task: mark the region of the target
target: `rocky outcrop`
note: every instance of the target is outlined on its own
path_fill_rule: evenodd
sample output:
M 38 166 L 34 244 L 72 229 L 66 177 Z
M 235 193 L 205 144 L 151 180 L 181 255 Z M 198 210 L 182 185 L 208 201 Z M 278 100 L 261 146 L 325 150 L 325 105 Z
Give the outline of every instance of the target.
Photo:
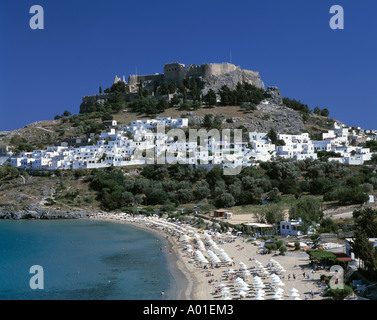
M 289 108 L 284 105 L 278 105 L 272 101 L 279 101 L 279 96 L 277 95 L 271 98 L 267 98 L 258 105 L 256 111 L 247 113 L 239 113 L 240 116 L 234 117 L 228 117 L 222 113 L 218 113 L 211 108 L 211 112 L 221 118 L 223 124 L 228 128 L 234 129 L 242 126 L 246 128 L 250 131 L 267 132 L 272 128 L 279 133 L 297 133 L 305 131 L 305 126 L 302 114 L 299 112 Z M 193 114 L 188 116 L 190 124 L 198 126 L 202 124 L 204 120 L 204 116 L 198 116 Z M 276 93 L 278 91 L 272 90 Z
M 266 97 L 268 102 L 272 104 L 281 105 L 283 105 L 283 99 L 282 99 L 280 91 L 278 87 L 268 87 L 265 94 Z
M 67 209 L 47 208 L 36 205 L 27 205 L 23 206 L 11 205 L 8 205 L 0 207 L 0 219 L 20 220 L 21 219 L 71 219 L 84 218 L 90 214 L 80 209 Z
M 211 88 L 213 90 L 218 93 L 223 85 L 228 86 L 231 90 L 235 89 L 237 83 L 249 83 L 265 90 L 264 84 L 258 72 L 237 68 L 236 70 L 224 74 L 218 75 L 214 75 L 207 78 L 202 79 L 204 87 L 202 91 L 205 96 Z

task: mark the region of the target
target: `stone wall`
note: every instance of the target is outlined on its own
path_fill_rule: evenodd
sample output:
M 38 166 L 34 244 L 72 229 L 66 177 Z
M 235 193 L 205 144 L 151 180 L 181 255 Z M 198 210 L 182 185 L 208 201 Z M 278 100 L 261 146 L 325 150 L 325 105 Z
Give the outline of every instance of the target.
M 135 86 L 141 82 L 139 81 L 144 82 L 148 81 L 151 82 L 156 81 L 160 83 L 162 83 L 164 80 L 164 75 L 162 74 L 156 74 L 154 75 L 130 75 L 128 79 L 128 85 L 131 86 Z
M 138 91 L 138 85 L 141 81 L 144 87 L 152 93 L 154 89 L 154 83 L 156 82 L 160 85 L 164 82 L 177 82 L 177 84 L 181 84 L 185 78 L 200 78 L 203 82 L 203 95 L 207 94 L 208 90 L 212 89 L 217 93 L 223 85 L 227 85 L 229 88 L 234 89 L 238 82 L 244 82 L 249 83 L 264 89 L 264 85 L 260 77 L 259 73 L 254 71 L 241 69 L 240 67 L 230 63 L 205 63 L 199 66 L 193 65 L 187 66 L 177 62 L 173 63 L 168 63 L 164 65 L 164 74 L 144 75 L 129 75 L 126 89 L 125 100 L 130 101 L 134 100 L 133 94 Z M 96 103 L 102 103 L 112 96 L 107 95 L 83 96 L 82 111 L 88 105 Z
M 186 76 L 187 72 L 187 69 L 184 64 L 182 64 L 177 62 L 175 63 L 168 63 L 164 65 L 164 81 L 171 82 L 176 81 L 174 82 L 181 83 Z
M 229 63 L 212 63 L 208 64 L 204 64 L 203 77 L 203 78 L 207 78 L 212 76 L 216 76 L 224 74 L 235 71 L 238 68 L 234 65 Z

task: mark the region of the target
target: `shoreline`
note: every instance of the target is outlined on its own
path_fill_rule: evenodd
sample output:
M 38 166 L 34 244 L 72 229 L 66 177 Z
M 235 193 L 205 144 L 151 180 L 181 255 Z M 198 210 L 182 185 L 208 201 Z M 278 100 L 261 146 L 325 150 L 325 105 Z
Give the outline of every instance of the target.
M 97 212 L 78 219 L 125 224 L 152 233 L 164 243 L 165 249 L 161 249 L 165 255 L 172 281 L 170 287 L 161 289 L 168 295 L 161 295 L 161 300 L 321 300 L 326 299 L 323 295 L 324 286 L 320 278 L 321 275 L 332 276 L 328 269 L 317 269 L 316 265 L 311 264 L 309 257 L 304 250 L 299 251 L 289 250 L 287 254 L 283 256 L 276 253 L 260 254 L 265 245 L 259 241 L 233 235 L 229 232 L 225 233 L 211 232 L 207 230 L 200 230 L 190 225 L 156 217 L 133 216 L 125 213 L 109 213 Z M 255 281 L 258 276 L 262 282 L 263 297 L 257 297 L 260 290 Z M 277 288 L 283 291 L 281 298 L 276 296 Z M 281 287 L 274 282 L 276 277 L 282 281 Z M 299 295 L 291 296 L 292 290 L 298 291 Z M 283 271 L 276 270 L 279 264 Z M 244 282 L 242 289 L 239 281 Z M 214 259 L 213 254 L 218 260 Z
M 122 214 L 97 214 L 88 218 L 114 222 L 123 223 L 149 231 L 167 241 L 169 245 L 168 259 L 170 271 L 175 283 L 176 291 L 176 300 L 324 300 L 321 275 L 332 276 L 329 270 L 316 270 L 310 263 L 309 256 L 303 251 L 291 251 L 284 256 L 276 254 L 260 254 L 261 244 L 257 241 L 249 241 L 242 237 L 227 234 L 209 235 L 203 230 L 199 230 L 188 225 L 170 222 L 156 217 L 149 218 Z M 222 260 L 218 264 L 209 258 L 209 250 L 215 251 L 220 250 L 229 255 L 230 261 Z M 283 283 L 281 288 L 283 296 L 276 298 L 275 292 L 278 287 L 275 283 L 272 276 L 277 276 Z M 257 299 L 259 289 L 256 285 L 254 277 L 259 277 L 263 282 L 263 298 Z M 242 278 L 247 286 L 246 292 L 241 294 L 239 282 Z M 198 251 L 202 251 L 209 261 L 202 263 L 198 256 Z M 283 272 L 277 272 L 276 267 L 280 262 Z M 298 291 L 298 295 L 292 295 L 292 290 Z M 260 275 L 260 268 L 264 269 L 264 275 Z M 189 242 L 184 239 L 190 233 Z M 224 287 L 228 291 L 223 291 Z
M 108 218 L 100 217 L 93 217 L 89 218 L 82 218 L 85 219 L 94 220 L 125 224 L 152 233 L 168 244 L 166 255 L 169 267 L 169 271 L 172 277 L 175 289 L 170 289 L 175 291 L 175 300 L 196 300 L 196 293 L 195 291 L 197 280 L 196 276 L 188 270 L 180 254 L 178 246 L 174 238 L 167 233 L 161 230 L 157 230 L 128 220 L 120 220 L 109 217 Z

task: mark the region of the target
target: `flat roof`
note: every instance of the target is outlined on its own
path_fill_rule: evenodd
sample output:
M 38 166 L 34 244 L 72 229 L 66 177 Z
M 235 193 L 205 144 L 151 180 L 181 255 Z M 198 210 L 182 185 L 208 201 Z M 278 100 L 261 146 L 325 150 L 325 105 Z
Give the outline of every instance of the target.
M 344 261 L 352 261 L 354 260 L 345 253 L 343 252 L 333 252 L 335 255 L 337 259 Z
M 243 225 L 247 226 L 256 227 L 264 228 L 273 227 L 273 225 L 261 223 L 246 223 Z

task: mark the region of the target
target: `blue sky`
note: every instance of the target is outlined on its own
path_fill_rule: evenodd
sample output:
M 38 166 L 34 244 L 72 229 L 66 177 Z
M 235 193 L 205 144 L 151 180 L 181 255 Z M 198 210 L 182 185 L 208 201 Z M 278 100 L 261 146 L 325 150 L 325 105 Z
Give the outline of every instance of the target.
M 161 1 L 93 0 L 89 1 L 1 0 L 0 5 L 0 131 L 17 129 L 31 122 L 50 119 L 66 110 L 77 115 L 83 95 L 97 94 L 100 84 L 103 89 L 111 85 L 115 76 L 134 74 L 136 69 L 139 74 L 162 73 L 164 63 L 175 62 L 199 64 L 209 62 L 229 62 L 231 53 L 233 63 L 245 69 L 259 71 L 266 86 L 278 86 L 283 96 L 297 99 L 307 104 L 312 109 L 316 106 L 330 109 L 330 116 L 352 126 L 360 126 L 367 129 L 377 129 L 377 40 L 377 1 L 331 0 L 312 1 L 296 0 L 234 1 L 190 0 Z M 36 4 L 44 8 L 45 30 L 33 30 L 29 27 L 30 7 Z M 332 30 L 329 25 L 331 5 L 342 5 L 344 12 L 344 30 Z

